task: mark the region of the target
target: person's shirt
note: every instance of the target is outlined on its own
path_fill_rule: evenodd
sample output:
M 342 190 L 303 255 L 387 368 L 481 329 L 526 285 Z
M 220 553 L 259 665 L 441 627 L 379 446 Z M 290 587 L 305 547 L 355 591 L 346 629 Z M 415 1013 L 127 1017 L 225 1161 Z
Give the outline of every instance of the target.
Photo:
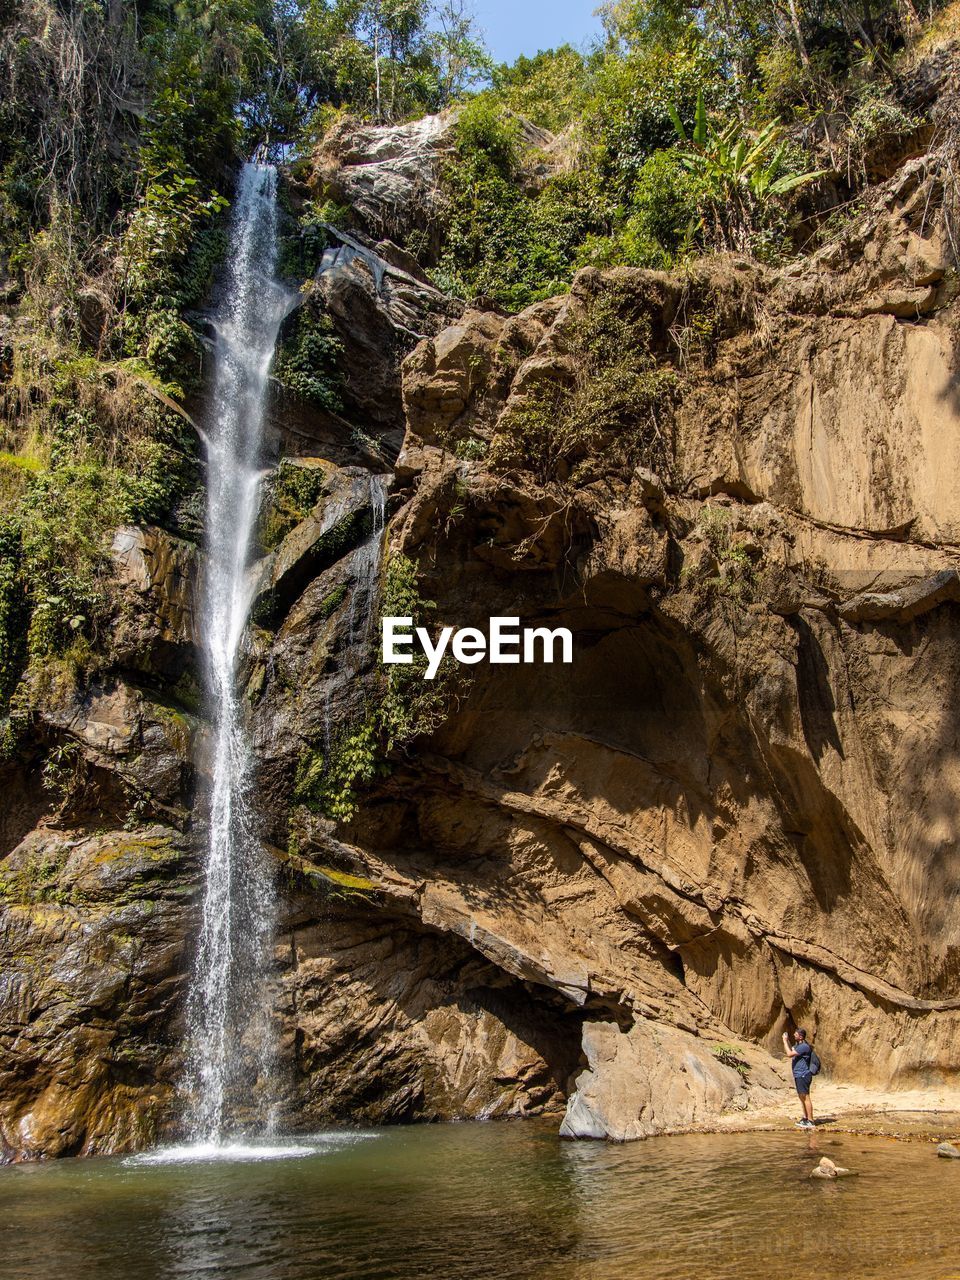
M 805 1041 L 801 1041 L 795 1044 L 794 1049 L 795 1056 L 791 1059 L 793 1073 L 795 1077 L 800 1076 L 805 1076 L 810 1074 L 810 1057 L 812 1050 L 811 1045 Z

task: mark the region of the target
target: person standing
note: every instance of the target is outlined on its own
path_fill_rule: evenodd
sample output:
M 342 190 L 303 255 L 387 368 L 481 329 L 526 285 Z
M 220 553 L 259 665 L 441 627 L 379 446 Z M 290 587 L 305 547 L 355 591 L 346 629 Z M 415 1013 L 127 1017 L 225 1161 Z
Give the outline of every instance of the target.
M 810 1093 L 814 1072 L 811 1068 L 813 1051 L 805 1029 L 799 1028 L 794 1031 L 794 1044 L 792 1048 L 787 1032 L 783 1033 L 784 1050 L 791 1062 L 794 1080 L 804 1113 L 803 1118 L 797 1122 L 797 1127 L 810 1130 L 815 1128 L 813 1108 Z

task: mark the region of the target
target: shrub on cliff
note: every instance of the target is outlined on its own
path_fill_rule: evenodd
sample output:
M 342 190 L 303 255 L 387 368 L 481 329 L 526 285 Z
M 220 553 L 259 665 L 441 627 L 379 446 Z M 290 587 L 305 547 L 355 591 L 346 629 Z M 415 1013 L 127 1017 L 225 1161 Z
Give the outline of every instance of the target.
M 593 299 L 583 313 L 575 313 L 568 323 L 568 338 L 562 355 L 572 374 L 567 381 L 547 380 L 500 422 L 488 457 L 495 469 L 531 471 L 540 483 L 556 481 L 580 484 L 609 472 L 631 469 L 640 464 L 668 474 L 674 460 L 669 413 L 680 383 L 673 367 L 659 363 L 650 348 L 650 323 L 624 291 L 614 286 Z
M 756 248 L 758 235 L 774 226 L 784 197 L 823 176 L 826 172 L 794 168 L 779 122 L 771 121 L 754 133 L 748 133 L 740 120 L 718 123 L 709 117 L 702 91 L 698 95 L 694 126 L 689 135 L 676 107 L 671 105 L 671 116 L 682 145 L 680 162 L 690 175 L 699 218 L 699 228 L 706 244 L 712 248 L 745 252 Z
M 444 248 L 434 277 L 439 285 L 464 298 L 485 298 L 513 312 L 562 290 L 569 280 L 577 248 L 591 229 L 598 229 L 589 188 L 576 173 L 559 174 L 535 186 L 525 176 L 528 159 L 520 120 L 491 96 L 476 97 L 459 115 L 455 129 L 456 148 L 441 174 L 445 197 Z
M 532 57 L 520 56 L 512 65 L 502 64 L 492 71 L 492 85 L 498 100 L 539 127 L 556 133 L 568 127 L 580 118 L 590 101 L 592 76 L 599 57 L 585 55 L 566 43 L 558 48 L 541 51 Z
M 455 663 L 444 660 L 436 679 L 424 680 L 427 661 L 423 651 L 415 651 L 411 665 L 379 663 L 375 691 L 360 722 L 347 726 L 335 741 L 307 747 L 301 755 L 294 784 L 294 798 L 309 809 L 336 820 L 349 821 L 358 808 L 360 792 L 376 778 L 390 773 L 390 754 L 406 749 L 411 743 L 435 730 L 444 721 L 452 702 L 463 688 L 464 676 Z M 393 551 L 387 560 L 382 580 L 381 616 L 411 617 L 416 625 L 428 626 L 437 605 L 421 596 L 418 564 L 405 554 Z
M 278 381 L 302 397 L 328 410 L 336 412 L 342 408 L 341 394 L 343 383 L 340 361 L 343 353 L 343 344 L 335 335 L 332 321 L 310 295 L 296 313 L 278 348 L 274 368 L 274 375 Z
M 197 481 L 193 432 L 160 385 L 135 363 L 108 364 L 89 356 L 65 355 L 61 346 L 34 337 L 21 339 L 2 403 L 7 417 L 6 434 L 14 448 L 0 456 L 0 497 L 3 515 L 0 603 L 0 710 L 3 714 L 29 661 L 40 671 L 57 655 L 85 650 L 101 633 L 109 605 L 105 580 L 111 532 L 119 523 L 159 521 Z

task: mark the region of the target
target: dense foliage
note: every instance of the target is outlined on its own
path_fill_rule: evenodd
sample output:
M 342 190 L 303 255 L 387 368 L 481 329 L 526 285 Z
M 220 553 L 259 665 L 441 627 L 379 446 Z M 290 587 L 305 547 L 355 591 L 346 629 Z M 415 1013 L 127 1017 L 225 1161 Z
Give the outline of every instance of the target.
M 314 296 L 308 291 L 304 303 L 297 311 L 277 350 L 274 371 L 276 378 L 304 399 L 334 412 L 342 408 L 340 393 L 342 378 L 339 363 L 343 345 L 335 335 L 331 319 L 316 306 Z
M 299 41 L 306 56 L 300 73 L 306 99 L 320 123 L 329 118 L 330 108 L 343 107 L 385 122 L 443 108 L 470 87 L 476 77 L 487 72 L 491 64 L 463 0 L 442 0 L 438 5 L 426 0 L 303 0 L 293 6 L 298 17 Z
M 551 179 L 533 196 L 523 183 L 524 141 L 519 118 L 501 110 L 493 97 L 483 94 L 464 106 L 457 123 L 457 150 L 443 171 L 447 197 L 444 233 L 445 246 L 434 277 L 443 288 L 469 298 L 485 297 L 511 311 L 561 291 L 567 282 L 578 244 L 598 225 L 587 185 L 577 174 L 561 174 Z
M 825 213 L 854 199 L 867 177 L 870 148 L 910 137 L 918 124 L 898 99 L 897 65 L 921 30 L 911 0 L 872 0 L 855 6 L 844 0 L 704 0 L 621 0 L 604 8 L 605 38 L 587 55 L 566 46 L 494 70 L 490 88 L 470 102 L 457 121 L 455 154 L 445 169 L 449 222 L 436 277 L 446 287 L 514 309 L 554 292 L 582 265 L 672 267 L 694 254 L 726 249 L 779 259 L 813 246 Z M 548 145 L 520 120 L 561 135 Z
M 198 376 L 202 345 L 183 313 L 204 298 L 223 249 L 222 216 L 236 158 L 251 144 L 253 128 L 244 104 L 270 55 L 271 6 L 251 0 L 125 4 L 22 2 L 4 7 L 0 29 L 0 288 L 9 313 L 0 322 L 8 355 L 0 375 L 2 522 L 0 586 L 0 698 L 21 716 L 50 672 L 78 672 L 88 665 L 108 608 L 103 572 L 112 530 L 120 523 L 169 521 L 198 480 L 195 436 L 180 402 Z M 17 685 L 29 664 L 31 678 Z

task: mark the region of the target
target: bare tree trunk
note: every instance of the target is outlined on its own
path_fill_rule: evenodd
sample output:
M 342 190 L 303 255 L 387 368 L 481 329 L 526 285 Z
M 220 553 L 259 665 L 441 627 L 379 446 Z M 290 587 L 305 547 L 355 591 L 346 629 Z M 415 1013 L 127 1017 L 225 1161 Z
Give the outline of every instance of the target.
M 881 47 L 877 44 L 873 24 L 873 16 L 869 0 L 863 0 L 860 13 L 841 0 L 841 11 L 845 19 L 849 21 L 875 59 L 877 66 L 892 85 L 896 85 L 896 79 L 890 64 Z
M 858 13 L 854 6 L 841 0 L 840 8 L 841 16 L 848 33 L 852 32 L 858 35 L 862 41 L 865 48 L 872 51 L 876 48 L 872 33 L 867 27 L 872 27 L 872 17 L 868 5 L 863 5 L 863 13 Z
M 897 7 L 904 33 L 909 36 L 914 33 L 921 23 L 913 0 L 897 0 Z
M 388 114 L 388 120 L 393 121 L 396 117 L 397 76 L 398 50 L 393 36 L 391 36 L 389 52 L 390 64 L 390 94 Z
M 745 103 L 743 89 L 745 78 L 741 46 L 737 38 L 738 33 L 734 20 L 734 15 L 728 0 L 724 0 L 722 5 L 723 11 L 724 25 L 727 32 L 733 33 L 734 48 L 731 58 L 731 68 L 736 100 L 741 118 L 745 120 Z
M 378 12 L 375 18 L 374 31 L 374 53 L 375 75 L 375 113 L 378 121 L 382 120 L 381 103 L 381 79 L 380 56 L 380 21 Z
M 796 0 L 787 0 L 791 26 L 799 57 L 803 66 L 809 70 L 810 64 L 810 59 L 803 36 Z
M 875 48 L 877 43 L 873 22 L 873 13 L 871 7 L 870 0 L 862 0 L 861 30 L 871 47 Z

